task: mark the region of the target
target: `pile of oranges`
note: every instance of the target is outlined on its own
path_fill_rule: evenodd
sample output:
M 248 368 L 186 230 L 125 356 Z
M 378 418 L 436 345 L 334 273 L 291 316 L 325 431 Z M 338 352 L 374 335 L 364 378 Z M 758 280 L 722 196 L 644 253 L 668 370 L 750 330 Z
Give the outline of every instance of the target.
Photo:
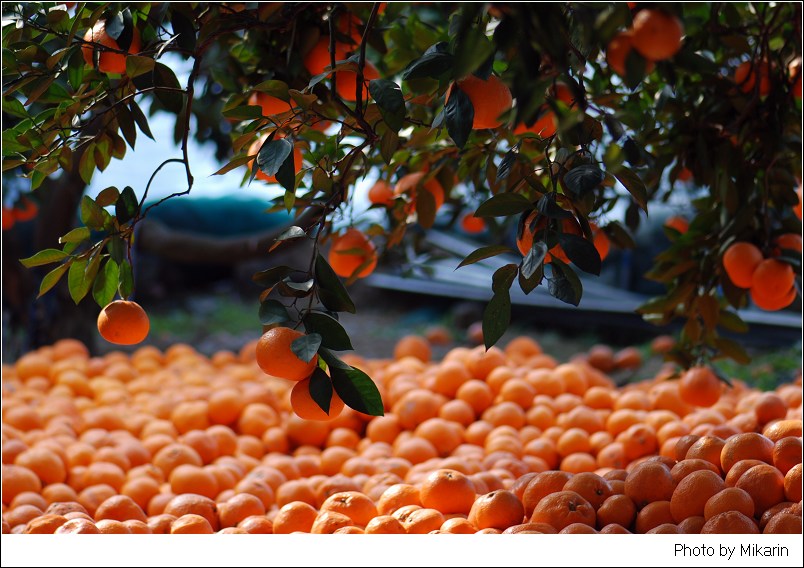
M 703 366 L 678 376 L 664 367 L 653 377 L 618 388 L 606 372 L 640 365 L 640 352 L 630 347 L 618 353 L 601 345 L 568 362 L 559 362 L 528 337 L 517 337 L 502 348 L 455 347 L 440 361 L 432 361 L 429 342 L 419 336 L 401 339 L 391 360 L 344 359 L 372 376 L 384 398 L 386 415 L 374 418 L 346 408 L 331 421 L 305 421 L 290 410 L 297 383 L 265 374 L 255 342 L 236 352 L 220 351 L 207 358 L 183 343 L 161 351 L 150 345 L 93 358 L 81 342 L 66 339 L 27 354 L 2 369 L 2 524 L 4 533 L 583 533 L 802 533 L 802 376 L 772 392 L 761 392 L 735 380 L 729 387 Z

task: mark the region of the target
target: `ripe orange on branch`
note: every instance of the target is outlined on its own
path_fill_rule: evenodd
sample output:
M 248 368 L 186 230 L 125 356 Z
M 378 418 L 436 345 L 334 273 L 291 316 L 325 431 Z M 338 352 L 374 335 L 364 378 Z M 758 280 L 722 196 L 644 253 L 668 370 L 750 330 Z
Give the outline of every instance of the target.
M 117 40 L 113 39 L 106 30 L 106 20 L 99 20 L 85 34 L 83 38 L 85 42 L 97 44 L 103 47 L 97 47 L 100 51 L 98 65 L 100 72 L 124 74 L 126 70 L 126 60 L 127 54 L 137 54 L 141 49 L 140 33 L 136 28 L 132 28 L 132 38 L 131 43 L 125 53 L 121 53 L 121 48 Z M 83 56 L 86 63 L 91 66 L 93 65 L 93 53 L 96 47 L 85 43 L 82 47 Z
M 733 244 L 726 250 L 723 256 L 723 265 L 730 280 L 737 286 L 744 288 L 751 288 L 753 276 L 757 268 L 763 260 L 762 252 L 754 245 L 750 243 L 741 241 Z
M 100 335 L 109 342 L 121 345 L 131 345 L 139 343 L 145 339 L 149 331 L 150 324 L 148 316 L 141 306 L 136 302 L 124 300 L 118 300 L 112 302 L 103 308 L 98 316 L 97 325 Z
M 344 402 L 333 389 L 330 402 L 329 411 L 325 412 L 312 397 L 310 390 L 311 378 L 307 378 L 295 384 L 291 392 L 290 399 L 291 406 L 296 415 L 305 420 L 328 421 L 333 420 L 340 415 L 344 407 Z
M 734 77 L 734 81 L 743 93 L 749 93 L 754 91 L 758 76 L 759 80 L 758 91 L 761 97 L 769 94 L 771 89 L 771 80 L 770 82 L 771 68 L 770 63 L 766 61 L 756 64 L 752 61 L 743 61 L 735 70 Z
M 256 347 L 256 360 L 260 368 L 267 374 L 293 381 L 301 381 L 311 375 L 318 363 L 318 354 L 314 355 L 310 361 L 303 361 L 291 349 L 293 341 L 305 335 L 300 331 L 285 327 L 276 327 L 265 332 L 258 341 Z
M 456 82 L 456 84 L 467 96 L 474 107 L 473 129 L 497 128 L 503 124 L 499 119 L 502 114 L 511 108 L 513 100 L 510 90 L 498 77 L 492 75 L 486 80 L 481 79 L 472 74 Z M 449 88 L 446 99 L 448 101 L 452 91 L 452 87 Z
M 301 151 L 298 146 L 294 145 L 293 154 L 294 164 L 294 168 L 296 175 L 300 171 L 303 165 L 303 156 Z M 268 134 L 264 134 L 249 147 L 248 155 L 257 155 L 268 137 Z M 278 183 L 275 175 L 270 176 L 260 169 L 259 168 L 256 174 L 256 178 L 264 181 L 268 183 Z M 284 138 L 284 135 L 280 131 L 275 138 L 276 139 Z M 256 158 L 248 163 L 249 168 L 255 167 L 254 162 Z
M 627 30 L 616 35 L 609 43 L 606 49 L 606 60 L 610 68 L 622 77 L 626 77 L 626 61 L 633 48 L 633 30 Z M 653 61 L 645 59 L 645 73 L 651 73 L 655 67 Z
M 633 46 L 642 56 L 651 61 L 658 61 L 668 59 L 674 55 L 680 50 L 684 31 L 683 23 L 676 17 L 661 10 L 646 9 L 638 12 L 633 21 L 633 33 L 632 42 Z
M 377 262 L 377 255 L 375 246 L 364 233 L 354 228 L 350 228 L 344 234 L 334 237 L 327 260 L 337 275 L 346 278 L 350 277 L 362 266 L 356 277 L 363 278 L 370 275 L 375 269 Z

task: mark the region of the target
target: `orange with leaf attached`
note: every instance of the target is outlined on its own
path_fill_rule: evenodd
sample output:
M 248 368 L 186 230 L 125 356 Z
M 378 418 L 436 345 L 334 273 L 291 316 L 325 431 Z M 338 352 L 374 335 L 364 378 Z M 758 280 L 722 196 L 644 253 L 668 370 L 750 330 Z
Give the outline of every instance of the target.
M 97 47 L 100 51 L 98 63 L 98 68 L 101 72 L 123 74 L 126 70 L 126 59 L 128 54 L 137 54 L 141 49 L 140 33 L 136 28 L 132 28 L 132 37 L 130 45 L 124 54 L 117 40 L 113 39 L 106 30 L 106 20 L 99 20 L 85 34 L 83 38 L 86 44 L 82 45 L 82 51 L 85 62 L 89 65 L 93 65 L 93 52 L 96 47 L 90 44 L 98 44 L 103 47 Z
M 357 229 L 351 227 L 344 234 L 335 237 L 329 252 L 328 261 L 337 275 L 346 278 L 352 277 L 358 269 L 362 267 L 355 277 L 362 278 L 370 275 L 374 270 L 377 264 L 377 257 L 376 248 L 366 235 Z
M 303 361 L 292 351 L 292 343 L 305 335 L 301 332 L 287 327 L 276 327 L 264 333 L 257 342 L 256 349 L 256 360 L 260 368 L 267 374 L 293 381 L 300 381 L 309 377 L 317 366 L 318 360 L 317 353 L 308 361 Z

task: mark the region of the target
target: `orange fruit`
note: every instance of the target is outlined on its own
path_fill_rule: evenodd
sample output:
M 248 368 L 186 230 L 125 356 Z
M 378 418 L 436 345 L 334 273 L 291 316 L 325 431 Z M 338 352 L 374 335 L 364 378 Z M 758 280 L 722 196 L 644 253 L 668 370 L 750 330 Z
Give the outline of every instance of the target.
M 212 527 L 210 522 L 203 516 L 196 514 L 185 514 L 177 518 L 171 525 L 170 530 L 170 534 L 212 534 L 215 532 Z
M 286 327 L 276 327 L 268 331 L 261 336 L 256 347 L 256 360 L 261 369 L 267 374 L 293 381 L 300 381 L 310 376 L 318 364 L 318 354 L 314 355 L 310 361 L 303 361 L 291 350 L 292 342 L 303 336 L 302 332 Z
M 753 466 L 740 476 L 736 483 L 735 487 L 746 491 L 754 501 L 756 514 L 760 515 L 772 506 L 785 500 L 784 484 L 785 480 L 780 471 L 771 465 L 762 464 Z
M 369 190 L 368 195 L 370 202 L 377 205 L 390 206 L 393 204 L 394 196 L 393 190 L 389 183 L 383 180 L 378 180 Z
M 574 523 L 582 523 L 594 528 L 597 514 L 591 504 L 579 494 L 573 491 L 560 491 L 546 496 L 539 501 L 534 510 L 530 520 L 535 523 L 543 522 L 549 524 L 559 531 Z
M 637 510 L 633 502 L 627 495 L 619 494 L 615 494 L 606 498 L 597 510 L 596 524 L 599 529 L 612 524 L 616 524 L 625 527 L 630 527 L 636 518 Z
M 357 82 L 358 76 L 356 71 L 346 70 L 338 70 L 336 76 L 336 91 L 339 96 L 346 101 L 355 102 L 357 93 Z M 363 71 L 363 83 L 361 100 L 365 102 L 368 99 L 369 93 L 366 83 L 371 80 L 380 78 L 379 72 L 374 65 L 366 60 Z
M 458 513 L 469 514 L 475 499 L 475 487 L 471 480 L 461 472 L 448 469 L 439 469 L 429 474 L 421 484 L 419 491 L 422 507 L 435 509 L 444 514 Z
M 675 215 L 670 217 L 665 221 L 664 225 L 673 229 L 677 231 L 682 234 L 686 233 L 689 229 L 689 221 L 685 218 L 681 216 Z
M 301 171 L 303 164 L 303 156 L 299 147 L 295 143 L 293 149 L 294 171 L 296 175 Z M 256 156 L 268 138 L 269 134 L 264 134 L 252 143 L 248 150 L 248 156 L 252 155 Z M 258 169 L 255 177 L 268 183 L 278 183 L 275 175 L 269 175 Z M 277 133 L 274 139 L 281 139 L 286 136 L 282 133 Z M 250 169 L 254 167 L 255 158 L 247 163 Z M 274 99 L 282 102 L 280 99 Z
M 774 239 L 774 243 L 781 249 L 787 249 L 797 251 L 800 255 L 802 252 L 802 239 L 801 235 L 790 233 L 786 233 L 778 236 Z
M 525 510 L 523 504 L 510 490 L 496 490 L 477 497 L 470 510 L 467 520 L 479 529 L 495 528 L 501 531 L 524 522 Z
M 291 406 L 296 415 L 303 419 L 307 420 L 328 421 L 333 420 L 340 415 L 344 407 L 343 401 L 333 389 L 328 412 L 324 411 L 312 397 L 310 390 L 311 378 L 307 378 L 295 384 L 291 392 L 290 399 Z
M 350 519 L 352 524 L 362 527 L 366 526 L 371 519 L 377 516 L 378 512 L 377 508 L 374 502 L 364 494 L 358 491 L 346 491 L 335 493 L 329 496 L 321 505 L 319 515 L 325 512 L 334 512 L 344 514 Z
M 757 85 L 757 76 L 759 76 L 759 82 L 758 91 L 760 96 L 765 96 L 769 94 L 771 89 L 771 80 L 770 82 L 771 68 L 769 62 L 765 61 L 757 65 L 751 61 L 744 61 L 735 69 L 734 76 L 734 83 L 745 93 L 749 93 L 753 92 Z
M 704 507 L 704 517 L 707 521 L 715 515 L 728 511 L 737 511 L 752 519 L 755 508 L 754 503 L 750 495 L 742 489 L 734 487 L 727 487 L 709 498 Z
M 83 36 L 84 42 L 99 44 L 100 51 L 98 64 L 98 68 L 101 72 L 123 74 L 126 70 L 126 60 L 127 54 L 135 54 L 140 52 L 141 48 L 140 34 L 137 28 L 132 28 L 132 37 L 130 45 L 125 53 L 121 53 L 120 44 L 106 32 L 106 20 L 99 20 Z M 85 44 L 82 47 L 83 56 L 86 63 L 92 67 L 93 63 L 93 53 L 96 46 Z
M 772 463 L 774 443 L 764 436 L 755 432 L 747 432 L 735 435 L 727 439 L 721 451 L 720 461 L 723 472 L 728 473 L 730 470 L 738 461 L 748 459 L 756 459 L 768 463 Z
M 322 36 L 316 44 L 305 56 L 303 62 L 306 69 L 314 76 L 324 72 L 326 68 L 330 66 L 331 60 L 329 49 L 329 44 L 330 40 L 329 36 Z M 345 45 L 336 42 L 335 47 L 335 62 L 348 58 L 348 51 Z
M 477 217 L 470 213 L 468 213 L 462 217 L 460 223 L 463 230 L 468 233 L 473 234 L 481 233 L 486 229 L 486 224 L 483 218 Z
M 330 248 L 328 261 L 337 275 L 347 278 L 354 276 L 358 278 L 364 278 L 373 272 L 377 263 L 377 255 L 375 247 L 365 234 L 354 228 L 350 228 L 344 233 L 335 237 Z M 360 271 L 355 273 L 361 267 Z
M 677 17 L 660 10 L 645 9 L 638 12 L 633 20 L 632 27 L 633 32 L 632 45 L 642 56 L 651 61 L 657 61 L 669 59 L 680 50 L 684 29 L 683 25 Z
M 133 345 L 141 342 L 147 337 L 150 325 L 148 316 L 141 306 L 134 301 L 116 300 L 104 307 L 99 314 L 97 321 L 98 331 L 103 338 L 111 343 L 122 345 Z
M 795 287 L 791 286 L 787 293 L 777 298 L 772 298 L 764 296 L 753 288 L 752 287 L 750 293 L 753 303 L 755 304 L 760 308 L 767 311 L 775 311 L 783 309 L 792 304 L 795 299 L 796 295 Z
M 611 39 L 606 49 L 606 60 L 609 67 L 622 77 L 626 77 L 626 62 L 630 52 L 633 48 L 633 30 L 618 33 L 615 37 Z M 654 62 L 646 58 L 645 63 L 645 73 L 651 73 L 655 67 Z
M 703 516 L 706 503 L 711 497 L 724 489 L 726 485 L 720 475 L 708 470 L 699 470 L 691 473 L 679 481 L 670 499 L 670 508 L 673 520 L 678 523 L 689 517 L 696 516 Z
M 679 382 L 679 393 L 683 401 L 696 406 L 709 407 L 715 404 L 720 398 L 722 391 L 722 387 L 721 382 L 709 367 L 698 366 L 691 368 L 684 372 Z
M 557 127 L 557 120 L 555 114 L 545 105 L 540 112 L 539 117 L 535 120 L 533 124 L 529 126 L 523 123 L 518 124 L 513 130 L 513 134 L 518 135 L 526 133 L 532 133 L 543 138 L 547 138 L 555 134 Z
M 753 244 L 746 242 L 736 242 L 728 247 L 723 256 L 723 265 L 730 280 L 737 286 L 743 288 L 750 288 L 752 284 L 753 275 L 759 265 L 763 260 L 763 256 L 760 250 Z
M 701 529 L 701 534 L 759 534 L 759 531 L 754 520 L 739 511 L 728 511 L 717 514 L 708 519 Z
M 787 295 L 793 286 L 795 275 L 792 268 L 789 264 L 770 258 L 762 261 L 757 267 L 752 276 L 751 290 L 753 298 L 761 300 L 776 300 Z
M 802 463 L 802 442 L 801 438 L 789 437 L 780 440 L 774 444 L 772 454 L 773 460 L 773 464 L 781 473 L 785 475 L 795 466 Z
M 408 357 L 413 357 L 425 363 L 430 361 L 432 354 L 432 350 L 428 341 L 423 337 L 416 335 L 406 335 L 398 340 L 394 348 L 394 359 L 399 360 Z
M 249 105 L 262 107 L 262 116 L 269 117 L 291 111 L 292 109 L 290 103 L 288 102 L 263 92 L 255 91 L 250 96 L 248 100 Z
M 655 462 L 643 462 L 635 467 L 625 479 L 624 493 L 635 505 L 639 510 L 649 503 L 657 501 L 669 501 L 677 484 L 669 469 L 661 463 Z
M 422 171 L 408 174 L 400 178 L 394 188 L 394 195 L 398 196 L 406 193 L 412 201 L 408 208 L 408 213 L 412 212 L 415 206 L 418 188 L 431 194 L 435 203 L 435 208 L 436 212 L 444 203 L 445 199 L 445 192 L 443 187 L 437 178 L 432 178 L 422 184 L 422 180 L 427 173 Z
M 463 79 L 459 80 L 456 84 L 468 97 L 474 107 L 473 129 L 497 128 L 503 124 L 498 117 L 511 108 L 513 100 L 510 90 L 498 77 L 491 75 L 485 80 L 479 78 L 474 75 L 469 75 Z M 446 101 L 448 101 L 452 91 L 452 86 L 447 93 Z

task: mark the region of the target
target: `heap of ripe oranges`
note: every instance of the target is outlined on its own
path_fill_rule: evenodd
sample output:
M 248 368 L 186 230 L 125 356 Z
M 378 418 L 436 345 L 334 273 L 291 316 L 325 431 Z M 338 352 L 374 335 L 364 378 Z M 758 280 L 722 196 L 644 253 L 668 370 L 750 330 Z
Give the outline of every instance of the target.
M 266 374 L 261 367 L 282 364 L 302 378 L 316 362 L 264 361 L 252 342 L 239 353 L 221 351 L 208 358 L 182 343 L 162 351 L 150 346 L 93 358 L 79 341 L 65 340 L 26 354 L 3 369 L 2 524 L 5 533 L 545 533 L 801 533 L 802 441 L 801 378 L 763 393 L 735 380 L 730 388 L 703 366 L 675 378 L 670 369 L 619 388 L 602 369 L 638 367 L 641 354 L 630 347 L 617 353 L 602 345 L 568 362 L 559 362 L 528 337 L 518 337 L 499 349 L 455 347 L 440 361 L 432 361 L 429 342 L 417 336 L 401 339 L 391 360 L 363 360 L 353 355 L 344 359 L 368 372 L 382 392 L 386 415 L 374 418 L 346 408 L 332 421 L 305 421 L 291 411 L 296 389 L 292 382 Z

